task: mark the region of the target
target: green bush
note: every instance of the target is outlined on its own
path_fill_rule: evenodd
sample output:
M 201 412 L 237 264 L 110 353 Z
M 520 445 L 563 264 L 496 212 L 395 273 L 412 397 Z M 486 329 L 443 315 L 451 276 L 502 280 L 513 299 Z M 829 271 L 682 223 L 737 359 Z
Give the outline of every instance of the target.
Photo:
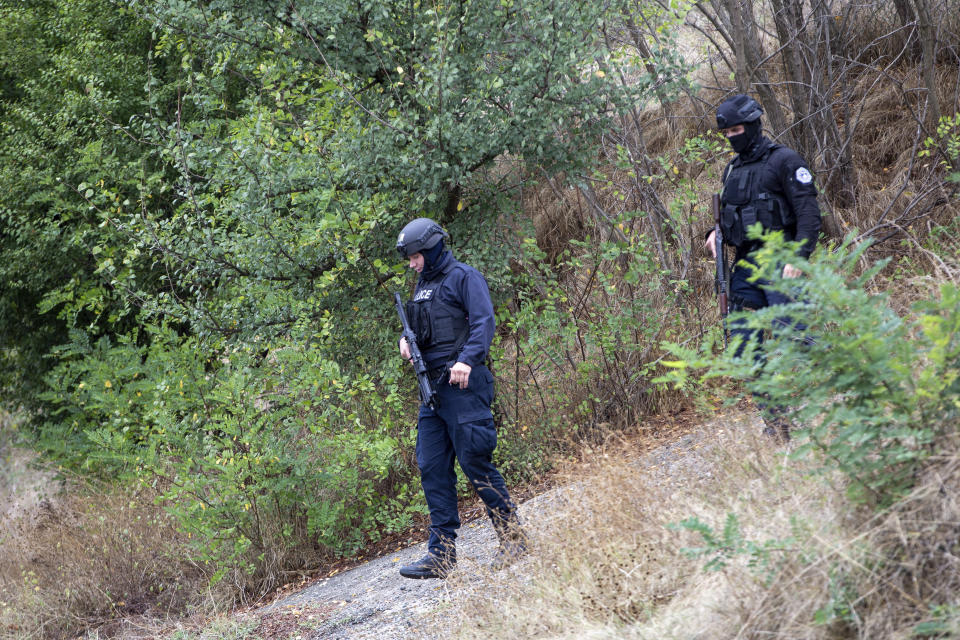
M 490 243 L 489 220 L 502 212 L 477 193 L 517 194 L 498 175 L 504 153 L 518 160 L 520 170 L 577 171 L 593 161 L 599 134 L 652 85 L 664 98 L 683 82 L 680 61 L 666 50 L 652 56 L 657 70 L 625 86 L 608 69 L 626 70 L 639 62 L 610 47 L 599 30 L 626 5 L 571 5 L 553 0 L 523 4 L 476 0 L 412 13 L 406 2 L 385 3 L 370 15 L 351 6 L 312 1 L 280 14 L 251 5 L 198 7 L 185 3 L 136 2 L 123 6 L 92 0 L 42 3 L 36 11 L 9 10 L 0 46 L 8 55 L 0 110 L 13 118 L 0 131 L 8 161 L 0 176 L 8 186 L 0 217 L 13 231 L 0 239 L 10 293 L 0 292 L 0 379 L 6 401 L 27 406 L 32 441 L 65 468 L 154 486 L 203 561 L 253 577 L 250 589 L 263 589 L 307 554 L 350 554 L 381 533 L 404 527 L 422 504 L 413 461 L 414 381 L 395 354 L 396 321 L 388 295 L 404 270 L 391 244 L 404 218 L 434 215 L 458 238 L 458 256 L 489 274 L 495 290 L 508 291 L 513 243 Z M 553 330 L 562 328 L 563 352 L 580 354 L 563 375 L 567 384 L 587 383 L 550 427 L 603 422 L 647 387 L 632 369 L 656 325 L 646 299 L 654 263 L 644 257 L 642 235 L 634 234 L 591 250 L 572 246 L 569 267 L 593 270 L 589 283 L 542 282 L 559 294 L 567 286 L 582 306 L 543 329 L 533 327 L 529 352 L 555 357 Z M 541 441 L 507 438 L 498 455 L 517 476 L 540 457 Z M 540 303 L 533 287 L 524 293 L 532 310 Z M 526 428 L 516 414 L 508 427 Z M 615 299 L 617 314 L 602 310 Z
M 745 537 L 739 519 L 735 513 L 728 513 L 722 531 L 715 530 L 697 517 L 688 518 L 678 523 L 667 525 L 673 531 L 686 530 L 700 535 L 705 546 L 684 548 L 682 552 L 690 557 L 707 559 L 704 565 L 704 571 L 722 571 L 735 557 L 744 556 L 748 557 L 747 567 L 759 575 L 763 576 L 766 582 L 770 581 L 776 569 L 774 554 L 782 554 L 791 544 L 793 540 L 767 540 L 762 543 L 753 542 Z
M 924 459 L 934 452 L 938 438 L 955 430 L 960 412 L 960 292 L 952 283 L 941 286 L 939 299 L 917 305 L 912 315 L 903 319 L 890 308 L 887 294 L 870 292 L 870 284 L 883 262 L 858 274 L 867 244 L 854 245 L 854 235 L 849 235 L 839 247 L 823 247 L 811 261 L 796 259 L 794 246 L 777 233 L 765 235 L 755 275 L 770 280 L 770 287 L 794 297 L 794 303 L 730 315 L 731 322 L 744 322 L 748 327 L 766 330 L 767 338 L 761 345 L 749 344 L 740 358 L 735 357 L 737 343 L 718 353 L 712 340 L 696 349 L 664 345 L 680 359 L 669 363 L 675 370 L 663 379 L 682 385 L 723 375 L 742 381 L 747 392 L 785 410 L 788 418 L 798 425 L 796 457 L 817 452 L 824 468 L 842 470 L 851 480 L 852 493 L 877 505 L 888 504 L 912 485 Z M 783 280 L 778 266 L 788 261 L 804 270 L 804 278 Z M 791 328 L 770 330 L 783 317 L 808 327 L 804 333 Z
M 288 346 L 270 351 L 267 357 L 249 348 L 212 351 L 198 338 L 180 338 L 172 331 L 155 328 L 149 347 L 138 347 L 128 340 L 112 346 L 106 338 L 90 346 L 77 334 L 72 344 L 61 351 L 61 363 L 49 379 L 52 389 L 45 400 L 60 409 L 51 415 L 40 440 L 52 455 L 75 467 L 153 485 L 182 531 L 195 541 L 195 559 L 219 567 L 216 579 L 235 569 L 252 590 L 262 591 L 278 582 L 277 570 L 305 566 L 303 555 L 351 554 L 383 533 L 409 527 L 413 513 L 422 509 L 419 488 L 401 450 L 412 450 L 413 423 L 396 380 L 347 373 L 317 348 Z

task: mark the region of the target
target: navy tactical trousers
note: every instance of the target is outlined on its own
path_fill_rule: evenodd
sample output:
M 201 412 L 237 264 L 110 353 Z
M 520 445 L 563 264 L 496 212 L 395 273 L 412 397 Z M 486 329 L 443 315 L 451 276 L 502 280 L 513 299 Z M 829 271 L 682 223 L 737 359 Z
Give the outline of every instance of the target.
M 754 272 L 748 267 L 737 266 L 731 275 L 730 290 L 732 300 L 738 309 L 758 309 L 793 302 L 792 298 L 780 292 L 767 288 L 769 281 L 762 279 L 752 282 L 747 281 Z M 739 335 L 743 341 L 737 348 L 736 357 L 740 357 L 748 340 L 764 341 L 764 330 L 746 328 L 744 319 L 730 323 L 731 338 Z M 771 328 L 775 331 L 789 330 L 797 332 L 797 338 L 806 342 L 812 339 L 804 335 L 807 327 L 802 323 L 794 323 L 789 316 L 783 316 L 775 319 Z M 771 404 L 765 395 L 754 395 L 754 401 L 761 414 L 765 419 L 778 417 L 788 412 L 785 407 Z M 758 350 L 755 356 L 757 362 L 763 362 L 764 355 Z
M 730 290 L 732 303 L 736 309 L 759 309 L 781 304 L 795 302 L 792 298 L 780 292 L 768 288 L 769 281 L 762 279 L 752 282 L 747 281 L 754 272 L 748 267 L 736 266 L 731 275 Z M 745 326 L 745 321 L 730 323 L 731 338 L 739 335 L 743 340 L 735 355 L 739 357 L 744 349 L 747 342 L 751 339 L 761 343 L 764 338 L 762 329 L 750 329 Z M 794 323 L 787 315 L 776 319 L 772 328 L 776 330 L 791 329 L 798 333 L 798 337 L 803 335 L 806 329 L 805 325 L 801 323 Z M 758 353 L 757 358 L 763 357 Z
M 461 524 L 458 511 L 454 462 L 455 458 L 485 504 L 489 515 L 507 516 L 515 507 L 507 491 L 503 478 L 492 462 L 492 453 L 496 446 L 496 432 L 492 416 L 493 384 L 492 374 L 486 366 L 478 365 L 472 369 L 467 390 L 449 384 L 448 377 L 444 376 L 436 383 L 438 394 L 438 408 L 433 410 L 421 405 L 419 414 L 416 456 L 426 501 L 430 512 L 429 551 L 436 554 L 453 554 L 457 530 Z

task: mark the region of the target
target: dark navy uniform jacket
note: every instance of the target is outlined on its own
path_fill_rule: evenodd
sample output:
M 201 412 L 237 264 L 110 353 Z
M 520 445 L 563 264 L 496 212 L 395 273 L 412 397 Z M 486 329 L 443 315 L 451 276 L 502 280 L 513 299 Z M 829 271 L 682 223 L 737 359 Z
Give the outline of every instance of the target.
M 809 257 L 816 245 L 821 226 L 821 215 L 816 199 L 817 193 L 810 170 L 800 155 L 790 148 L 775 144 L 761 136 L 757 143 L 729 163 L 724 172 L 724 188 L 721 205 L 725 207 L 732 200 L 749 201 L 761 194 L 767 194 L 780 203 L 782 221 L 775 228 L 782 227 L 786 240 L 805 241 L 798 253 L 804 258 Z M 737 172 L 743 173 L 751 164 L 760 162 L 754 169 L 757 183 L 743 189 L 752 193 L 736 194 L 737 186 L 743 181 L 734 179 Z M 748 240 L 737 247 L 737 260 L 741 259 L 756 247 L 753 241 Z
M 459 356 L 455 359 L 474 368 L 485 363 L 495 330 L 495 316 L 487 282 L 480 272 L 468 265 L 456 261 L 450 251 L 446 250 L 441 255 L 437 263 L 420 274 L 412 302 L 415 307 L 423 305 L 426 312 L 432 306 L 423 303 L 435 302 L 442 304 L 455 316 L 463 315 L 465 332 Z M 437 350 L 433 348 L 432 340 L 420 345 L 428 367 L 433 368 L 443 365 L 453 356 L 448 347 Z M 417 312 L 407 312 L 418 335 L 418 344 L 421 331 L 418 325 Z M 419 322 L 421 328 L 425 319 L 420 317 Z M 461 326 L 457 326 L 455 332 L 460 333 Z M 460 318 L 454 318 L 458 325 Z

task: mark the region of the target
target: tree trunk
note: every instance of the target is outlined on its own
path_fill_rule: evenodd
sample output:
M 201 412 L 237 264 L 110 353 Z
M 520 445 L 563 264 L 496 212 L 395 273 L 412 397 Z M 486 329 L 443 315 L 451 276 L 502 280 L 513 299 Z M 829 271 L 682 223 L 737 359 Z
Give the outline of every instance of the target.
M 912 0 L 915 6 L 921 43 L 923 75 L 927 90 L 927 118 L 926 123 L 929 131 L 935 130 L 941 116 L 941 110 L 937 90 L 936 75 L 935 71 L 937 36 L 937 28 L 932 19 L 928 0 Z
M 850 142 L 852 137 L 850 126 L 850 115 L 844 95 L 847 82 L 845 61 L 848 57 L 844 43 L 835 31 L 835 13 L 825 0 L 815 0 L 811 4 L 812 15 L 818 37 L 817 46 L 813 51 L 814 59 L 819 65 L 811 76 L 811 99 L 816 110 L 812 119 L 815 134 L 822 136 L 818 142 L 823 160 L 824 177 L 823 188 L 834 205 L 845 207 L 853 205 L 856 198 L 856 178 Z M 836 112 L 841 114 L 843 121 L 842 130 L 837 120 Z M 831 232 L 839 231 L 831 228 Z
M 839 81 L 834 77 L 835 53 L 833 49 L 833 12 L 823 0 L 814 0 L 810 4 L 811 22 L 804 17 L 804 0 L 771 0 L 774 10 L 774 20 L 781 47 L 781 57 L 789 88 L 789 93 L 794 113 L 794 137 L 797 142 L 797 151 L 812 165 L 817 165 L 824 173 L 823 190 L 834 205 L 845 207 L 852 205 L 855 200 L 855 177 L 852 158 L 846 136 L 841 134 L 834 111 L 834 97 Z M 810 28 L 815 24 L 819 29 Z
M 901 22 L 904 26 L 908 26 L 916 20 L 916 15 L 912 6 L 911 5 L 911 0 L 892 0 Z
M 759 94 L 760 102 L 764 108 L 769 126 L 775 138 L 782 139 L 786 137 L 785 143 L 793 144 L 792 135 L 787 130 L 786 118 L 762 64 L 764 57 L 754 13 L 752 0 L 720 0 L 712 3 L 715 11 L 720 20 L 711 20 L 716 24 L 723 24 L 729 31 L 725 39 L 733 45 L 736 67 L 734 71 L 738 89 L 742 94 L 754 90 Z M 698 4 L 699 11 L 706 13 L 705 5 Z
M 781 59 L 788 85 L 788 91 L 794 114 L 792 130 L 798 152 L 811 162 L 817 146 L 811 127 L 810 80 L 807 67 L 804 63 L 804 50 L 806 43 L 806 33 L 802 0 L 770 0 L 774 10 L 773 17 L 781 48 Z
M 647 72 L 653 77 L 657 77 L 657 72 L 656 68 L 651 61 L 655 58 L 646 41 L 644 35 L 631 16 L 625 15 L 625 21 L 632 41 L 635 47 L 641 54 Z M 672 110 L 668 99 L 661 87 L 655 86 L 654 91 L 663 110 L 666 123 L 671 133 L 676 133 L 677 125 L 672 116 Z
M 737 7 L 739 3 L 735 0 L 728 0 L 728 11 L 734 43 L 735 79 L 739 93 L 748 93 L 751 84 L 747 61 L 746 46 L 747 32 L 744 22 L 743 12 Z

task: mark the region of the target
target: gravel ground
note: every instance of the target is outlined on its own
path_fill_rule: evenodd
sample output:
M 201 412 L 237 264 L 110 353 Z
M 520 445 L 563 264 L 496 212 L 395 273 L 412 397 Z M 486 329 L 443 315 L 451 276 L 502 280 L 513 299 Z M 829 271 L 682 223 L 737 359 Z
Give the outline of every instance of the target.
M 426 553 L 426 543 L 421 543 L 371 561 L 358 567 L 319 581 L 256 612 L 266 620 L 276 616 L 296 619 L 305 639 L 397 640 L 439 638 L 431 629 L 429 622 L 433 615 L 442 611 L 445 603 L 482 585 L 497 545 L 496 536 L 488 520 L 484 518 L 467 524 L 460 529 L 457 541 L 458 565 L 454 573 L 445 580 L 412 580 L 401 577 L 398 571 L 400 566 L 416 560 Z M 535 518 L 541 524 L 544 520 L 542 513 L 560 513 L 560 503 L 568 503 L 571 487 L 563 487 L 540 495 L 519 506 L 519 513 L 525 523 Z M 504 570 L 513 572 L 522 580 L 523 562 Z
M 435 616 L 441 615 L 454 598 L 468 597 L 471 590 L 481 588 L 497 543 L 489 521 L 484 518 L 462 527 L 457 541 L 458 568 L 447 580 L 408 580 L 398 574 L 399 566 L 420 558 L 426 551 L 426 544 L 422 543 L 373 560 L 363 565 L 322 580 L 254 612 L 262 621 L 259 635 L 264 638 L 387 640 L 427 639 L 440 638 L 431 622 Z M 636 463 L 639 468 L 659 476 L 658 482 L 680 482 L 691 474 L 708 477 L 713 472 L 704 454 L 728 439 L 745 431 L 759 434 L 762 424 L 756 414 L 734 411 L 672 438 L 638 457 Z M 538 529 L 549 526 L 551 520 L 559 518 L 577 506 L 578 485 L 567 485 L 550 490 L 518 506 L 521 518 L 529 530 L 535 521 Z M 525 579 L 523 561 L 504 570 L 514 573 L 519 581 Z

